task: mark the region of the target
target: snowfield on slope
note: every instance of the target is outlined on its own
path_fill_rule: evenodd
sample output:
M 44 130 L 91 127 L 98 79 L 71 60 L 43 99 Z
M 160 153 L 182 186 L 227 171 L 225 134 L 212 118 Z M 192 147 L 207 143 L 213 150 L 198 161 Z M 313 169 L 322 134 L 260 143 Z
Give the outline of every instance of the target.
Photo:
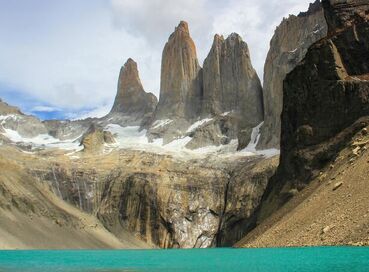
M 189 157 L 204 156 L 212 154 L 229 157 L 230 156 L 247 156 L 262 155 L 268 157 L 279 154 L 279 150 L 274 149 L 257 151 L 256 146 L 260 137 L 260 129 L 263 124 L 263 122 L 253 129 L 249 145 L 241 151 L 237 151 L 238 141 L 233 139 L 228 145 L 212 146 L 203 147 L 195 150 L 187 149 L 186 145 L 193 139 L 188 136 L 184 136 L 173 141 L 165 145 L 163 143 L 163 139 L 156 139 L 150 142 L 146 135 L 147 131 L 141 129 L 137 126 L 129 126 L 125 127 L 115 124 L 110 124 L 105 127 L 105 130 L 111 132 L 118 143 L 106 145 L 105 151 L 108 153 L 116 149 L 130 149 L 162 154 L 168 154 L 179 157 Z M 76 138 L 62 141 L 48 134 L 41 134 L 31 138 L 24 137 L 14 130 L 1 127 L 3 131 L 1 134 L 14 143 L 20 143 L 30 145 L 34 148 L 56 148 L 64 150 L 75 151 L 69 154 L 77 155 L 74 153 L 83 150 L 83 146 L 81 146 L 79 140 L 82 135 Z M 199 127 L 211 121 L 213 119 L 207 118 L 196 122 L 188 128 L 187 133 L 195 130 Z M 169 120 L 161 120 L 154 124 L 154 127 L 166 126 L 173 121 Z M 15 119 L 21 117 L 14 115 L 10 116 L 0 116 L 1 125 L 4 125 L 4 121 L 9 118 Z

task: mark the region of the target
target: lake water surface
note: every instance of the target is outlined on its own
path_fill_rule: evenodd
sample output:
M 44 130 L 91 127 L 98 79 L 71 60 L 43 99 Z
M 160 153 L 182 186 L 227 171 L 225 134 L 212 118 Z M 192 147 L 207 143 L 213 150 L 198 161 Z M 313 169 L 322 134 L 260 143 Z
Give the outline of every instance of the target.
M 298 272 L 317 271 L 348 271 L 352 272 L 359 271 L 369 271 L 369 248 L 339 247 L 320 247 L 316 248 L 245 249 L 202 249 L 180 250 L 112 250 L 104 251 L 100 250 L 90 251 L 81 250 L 71 251 L 0 251 L 0 272 L 12 271 L 19 272 L 88 272 L 149 271 L 173 271 L 177 272 L 188 271 L 208 271 L 225 272 L 229 271 L 236 272 L 240 271 L 261 272 L 285 272 L 294 271 Z

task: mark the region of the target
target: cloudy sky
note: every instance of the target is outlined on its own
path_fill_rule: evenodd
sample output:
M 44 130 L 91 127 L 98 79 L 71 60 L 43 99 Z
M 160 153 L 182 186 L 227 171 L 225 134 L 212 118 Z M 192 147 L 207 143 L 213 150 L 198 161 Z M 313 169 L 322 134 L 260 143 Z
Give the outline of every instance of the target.
M 310 0 L 132 0 L 0 0 L 0 98 L 14 105 L 21 107 L 23 111 L 35 114 L 42 118 L 72 118 L 106 114 L 112 105 L 116 91 L 117 79 L 120 68 L 129 56 L 138 62 L 141 79 L 146 90 L 158 95 L 159 91 L 160 65 L 162 49 L 168 37 L 180 20 L 185 20 L 189 23 L 191 34 L 197 46 L 199 60 L 201 64 L 210 49 L 214 33 L 219 33 L 226 36 L 233 32 L 239 33 L 249 45 L 254 66 L 262 79 L 263 65 L 274 30 L 283 18 L 307 9 Z

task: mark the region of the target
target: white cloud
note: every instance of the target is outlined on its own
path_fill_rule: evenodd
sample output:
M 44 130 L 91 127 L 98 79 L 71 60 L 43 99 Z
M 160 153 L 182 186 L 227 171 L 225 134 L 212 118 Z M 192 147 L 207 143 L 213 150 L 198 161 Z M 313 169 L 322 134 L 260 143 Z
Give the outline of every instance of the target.
M 163 47 L 163 44 L 180 20 L 185 20 L 190 23 L 192 32 L 194 36 L 201 36 L 210 25 L 211 15 L 210 11 L 211 3 L 209 0 L 178 0 L 174 1 L 164 0 L 137 0 L 133 1 L 129 0 L 111 0 L 112 9 L 114 16 L 114 21 L 116 26 L 123 28 L 136 37 L 145 37 L 151 45 Z
M 30 111 L 33 112 L 57 112 L 62 110 L 59 108 L 47 106 L 45 106 L 39 105 L 41 106 L 36 106 L 31 109 Z
M 285 15 L 307 9 L 309 0 L 285 0 L 282 5 L 281 0 L 231 0 L 227 1 L 217 0 L 131 0 L 51 1 L 30 0 L 25 6 L 15 2 L 1 2 L 0 7 L 0 36 L 3 40 L 0 44 L 0 82 L 37 99 L 43 104 L 62 109 L 66 111 L 79 113 L 85 109 L 109 109 L 115 96 L 118 74 L 121 67 L 129 56 L 137 61 L 145 90 L 159 95 L 160 68 L 162 49 L 168 37 L 180 20 L 187 20 L 190 25 L 190 30 L 198 49 L 200 64 L 209 52 L 215 32 L 226 35 L 237 31 L 249 44 L 253 63 L 261 79 L 266 54 L 274 30 Z
M 269 50 L 269 43 L 274 33 L 275 28 L 279 25 L 283 18 L 291 14 L 298 14 L 299 12 L 307 10 L 310 0 L 284 0 L 282 5 L 280 0 L 261 0 L 257 1 L 243 0 L 230 0 L 228 6 L 222 9 L 221 13 L 218 15 L 218 19 L 213 21 L 213 31 L 225 35 L 227 35 L 232 32 L 236 32 L 242 36 L 244 40 L 248 43 L 254 68 L 256 69 L 261 80 L 263 77 L 264 65 L 268 50 Z
M 105 116 L 110 112 L 111 108 L 111 106 L 110 105 L 106 105 L 104 106 L 98 107 L 94 109 L 88 111 L 84 111 L 76 114 L 71 113 L 68 115 L 68 119 L 73 120 L 80 120 L 88 118 L 94 118 L 92 117 L 100 118 Z

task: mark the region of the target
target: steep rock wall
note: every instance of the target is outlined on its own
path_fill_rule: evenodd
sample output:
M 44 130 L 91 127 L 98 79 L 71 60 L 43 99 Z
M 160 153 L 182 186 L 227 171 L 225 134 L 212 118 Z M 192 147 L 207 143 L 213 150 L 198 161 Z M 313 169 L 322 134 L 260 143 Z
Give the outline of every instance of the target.
M 353 135 L 368 125 L 367 117 L 369 113 L 369 39 L 369 2 L 340 1 L 336 5 L 334 1 L 323 1 L 330 35 L 311 46 L 304 59 L 286 78 L 284 82 L 284 94 L 282 120 L 281 162 L 276 175 L 270 183 L 264 198 L 264 208 L 263 217 L 265 217 L 291 197 L 291 192 L 296 189 L 300 190 L 307 183 L 319 174 L 319 170 L 334 159 L 340 150 L 351 140 Z M 337 25 L 342 26 L 336 29 Z
M 308 49 L 313 43 L 326 36 L 327 32 L 327 25 L 324 17 L 324 13 L 319 0 L 311 4 L 308 11 L 297 16 L 291 15 L 288 19 L 283 19 L 282 23 L 278 26 L 270 43 L 270 49 L 268 53 L 264 68 L 264 82 L 263 86 L 264 90 L 264 118 L 265 120 L 260 140 L 258 145 L 258 149 L 279 148 L 280 144 L 281 122 L 281 117 L 283 97 L 283 81 L 288 73 L 291 72 L 304 57 Z

